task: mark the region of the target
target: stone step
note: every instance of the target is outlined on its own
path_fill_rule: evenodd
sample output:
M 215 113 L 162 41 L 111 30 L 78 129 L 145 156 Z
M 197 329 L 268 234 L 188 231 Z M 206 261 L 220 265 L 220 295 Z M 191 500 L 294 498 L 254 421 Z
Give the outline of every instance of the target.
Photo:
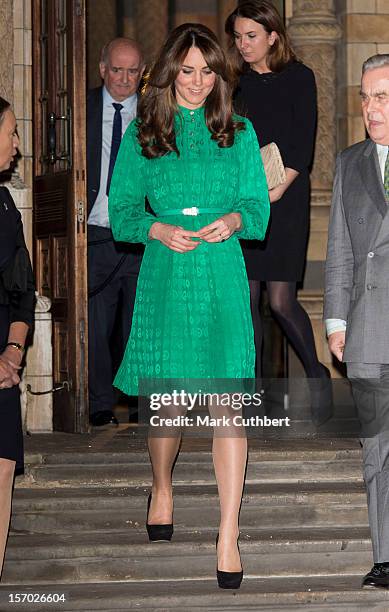
M 238 592 L 219 590 L 214 576 L 208 580 L 142 581 L 135 583 L 128 582 L 96 583 L 64 584 L 58 583 L 54 586 L 43 584 L 25 584 L 22 589 L 14 589 L 8 585 L 0 587 L 0 608 L 2 612 L 14 612 L 16 608 L 15 603 L 9 603 L 9 593 L 21 592 L 29 594 L 36 593 L 65 593 L 66 604 L 52 604 L 41 602 L 36 609 L 31 603 L 17 604 L 17 610 L 21 612 L 30 612 L 33 608 L 41 612 L 58 611 L 75 612 L 81 610 L 88 612 L 106 612 L 135 610 L 164 612 L 174 610 L 189 612 L 224 612 L 228 610 L 279 610 L 287 612 L 304 609 L 304 612 L 316 612 L 320 610 L 345 610 L 352 612 L 359 610 L 387 610 L 389 606 L 389 594 L 388 590 L 360 589 L 361 575 L 327 576 L 295 578 L 246 578 Z
M 38 559 L 7 561 L 2 580 L 3 584 L 45 583 L 50 584 L 63 583 L 125 581 L 211 579 L 215 570 L 216 557 L 215 544 L 204 545 L 196 550 L 191 547 L 166 544 L 164 551 L 145 550 L 141 553 L 133 550 L 129 542 L 127 549 L 127 557 L 114 557 L 115 549 L 101 556 L 51 559 L 43 560 Z M 261 547 L 253 547 L 250 541 L 250 547 L 241 553 L 247 578 L 257 578 L 289 576 L 300 577 L 330 575 L 336 576 L 341 574 L 346 575 L 363 574 L 366 569 L 372 565 L 371 550 L 341 551 L 328 551 L 326 545 L 323 552 L 317 549 L 313 552 L 279 552 L 262 554 Z
M 48 490 L 41 489 L 32 491 L 20 489 L 16 492 L 11 526 L 12 532 L 39 533 L 61 533 L 104 530 L 115 531 L 144 529 L 146 514 L 147 490 L 134 488 L 120 489 L 58 489 Z M 366 496 L 361 486 L 351 483 L 346 484 L 332 483 L 328 485 L 314 483 L 302 485 L 262 486 L 258 491 L 258 485 L 247 485 L 242 501 L 241 526 L 248 529 L 260 528 L 271 530 L 281 530 L 286 527 L 363 526 L 367 524 Z M 213 530 L 217 527 L 219 519 L 219 506 L 215 485 L 175 487 L 175 527 L 176 531 Z
M 13 512 L 56 510 L 87 510 L 106 509 L 111 510 L 135 508 L 145 509 L 146 501 L 149 491 L 149 487 L 129 486 L 109 489 L 102 487 L 74 487 L 70 489 L 61 487 L 52 489 L 40 488 L 19 488 L 15 490 L 13 501 Z M 271 483 L 245 484 L 242 502 L 243 506 L 253 504 L 257 506 L 294 504 L 329 504 L 334 503 L 362 505 L 366 503 L 365 489 L 363 482 L 348 482 L 344 483 L 322 482 L 308 482 L 304 483 Z M 178 486 L 174 486 L 174 498 L 176 508 L 187 508 L 196 507 L 205 503 L 213 506 L 218 503 L 217 484 L 185 484 Z
M 38 582 L 61 583 L 112 581 L 212 579 L 215 563 L 215 532 L 176 533 L 170 543 L 149 543 L 145 531 L 138 533 L 121 532 L 113 534 L 101 532 L 97 534 L 87 533 L 64 535 L 11 537 L 8 548 L 2 584 L 21 584 Z M 331 530 L 302 528 L 272 535 L 260 530 L 250 531 L 241 529 L 240 546 L 246 574 L 250 578 L 289 576 L 351 575 L 364 572 L 371 563 L 371 546 L 367 529 L 343 529 Z
M 14 532 L 27 533 L 66 533 L 80 531 L 94 532 L 101 530 L 120 531 L 126 529 L 141 529 L 145 522 L 145 512 L 137 513 L 129 511 L 119 511 L 114 515 L 99 511 L 80 511 L 76 513 L 71 511 L 61 513 L 55 512 L 36 513 L 32 512 L 14 515 L 11 522 L 11 527 Z M 346 526 L 351 525 L 365 526 L 367 522 L 367 507 L 357 507 L 338 505 L 334 504 L 330 509 L 306 506 L 300 506 L 298 514 L 290 507 L 285 506 L 278 509 L 276 506 L 262 509 L 260 513 L 257 507 L 242 510 L 241 519 L 242 526 L 248 529 L 256 529 L 259 519 L 263 528 L 275 531 L 282 529 L 285 524 L 294 527 Z M 187 510 L 183 509 L 175 511 L 175 531 L 204 529 L 204 520 L 207 516 L 207 528 L 211 530 L 217 529 L 219 518 L 219 511 L 210 507 L 205 507 L 201 513 L 191 509 Z
M 61 465 L 105 465 L 109 464 L 118 465 L 129 465 L 133 463 L 149 463 L 149 456 L 146 450 L 140 451 L 132 451 L 130 444 L 127 452 L 103 452 L 95 451 L 92 447 L 89 451 L 79 452 L 45 453 L 25 453 L 25 463 L 32 466 L 36 464 Z M 289 445 L 276 446 L 266 443 L 260 448 L 249 449 L 249 461 L 267 461 L 276 459 L 292 461 L 313 460 L 324 460 L 331 461 L 347 459 L 360 459 L 362 455 L 361 449 L 357 447 L 334 447 L 332 442 L 325 448 L 307 448 Z M 210 449 L 194 452 L 180 452 L 179 462 L 186 463 L 211 463 L 212 455 Z M 208 445 L 211 446 L 211 440 Z
M 117 487 L 134 485 L 143 486 L 151 485 L 151 469 L 149 463 L 144 461 L 137 461 L 127 465 L 99 464 L 43 465 L 28 466 L 25 478 L 19 481 L 18 486 L 32 486 L 69 487 L 75 484 L 92 487 L 98 486 Z M 321 460 L 277 460 L 257 461 L 252 458 L 248 462 L 246 482 L 251 483 L 275 482 L 279 483 L 294 482 L 362 482 L 361 460 L 354 458 L 349 459 Z M 211 460 L 202 462 L 186 461 L 183 456 L 176 464 L 174 472 L 174 482 L 176 486 L 187 483 L 209 483 L 215 481 L 213 466 Z
M 132 555 L 166 553 L 166 545 L 173 555 L 176 549 L 195 552 L 201 549 L 214 551 L 215 531 L 208 530 L 176 531 L 171 543 L 155 542 L 150 545 L 145 528 L 138 531 L 120 531 L 116 532 L 102 531 L 92 534 L 87 532 L 66 534 L 11 534 L 7 550 L 7 561 L 47 559 L 54 559 L 101 556 L 108 555 L 113 552 L 112 557 L 127 557 L 130 545 Z M 241 529 L 240 544 L 242 550 L 264 554 L 282 552 L 309 552 L 370 551 L 371 547 L 369 527 L 300 528 L 280 530 L 275 534 L 265 529 Z

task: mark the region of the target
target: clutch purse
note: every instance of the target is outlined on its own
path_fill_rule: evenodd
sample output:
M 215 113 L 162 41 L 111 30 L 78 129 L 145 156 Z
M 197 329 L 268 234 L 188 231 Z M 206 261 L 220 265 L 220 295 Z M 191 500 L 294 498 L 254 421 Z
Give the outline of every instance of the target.
M 277 145 L 273 142 L 272 142 L 260 149 L 266 177 L 269 190 L 274 188 L 286 181 L 286 175 L 284 166 L 280 152 Z

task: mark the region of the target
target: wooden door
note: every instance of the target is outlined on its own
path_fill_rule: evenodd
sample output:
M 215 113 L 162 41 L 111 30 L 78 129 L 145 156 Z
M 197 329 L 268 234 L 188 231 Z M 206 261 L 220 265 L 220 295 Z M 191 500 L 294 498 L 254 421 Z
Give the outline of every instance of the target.
M 87 275 L 86 252 L 86 168 L 85 23 L 85 0 L 33 0 L 34 145 L 34 230 L 36 279 L 38 292 L 52 300 L 53 334 L 53 366 L 54 386 L 64 388 L 54 393 L 54 430 L 83 433 L 88 430 L 87 381 Z

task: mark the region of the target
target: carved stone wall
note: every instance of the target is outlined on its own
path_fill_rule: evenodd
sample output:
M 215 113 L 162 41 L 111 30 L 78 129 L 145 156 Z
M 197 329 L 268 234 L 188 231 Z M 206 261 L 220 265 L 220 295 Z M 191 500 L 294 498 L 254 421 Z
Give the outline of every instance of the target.
M 33 253 L 32 232 L 32 187 L 33 183 L 32 166 L 32 29 L 31 1 L 27 0 L 0 0 L 0 94 L 11 102 L 17 119 L 21 156 L 8 186 L 17 207 L 21 212 L 26 240 L 30 253 Z M 26 392 L 27 384 L 31 383 L 30 374 L 41 382 L 43 370 L 48 377 L 44 382 L 52 386 L 50 375 L 51 367 L 51 316 L 48 311 L 43 313 L 39 301 L 36 313 L 36 332 L 33 346 L 27 353 L 26 366 L 21 384 L 21 397 L 24 427 L 32 431 L 52 431 L 52 400 L 51 396 L 41 401 L 38 396 L 33 397 Z M 36 346 L 45 347 L 37 353 Z
M 217 8 L 218 16 L 218 36 L 221 43 L 226 47 L 226 37 L 224 27 L 225 29 L 225 22 L 227 18 L 232 12 L 236 7 L 238 3 L 237 0 L 218 0 Z
M 117 26 L 117 20 L 116 3 L 111 0 L 100 0 L 97 2 L 94 0 L 87 0 L 87 85 L 88 89 L 102 85 L 99 73 L 99 64 L 101 48 L 110 40 L 118 35 Z
M 337 15 L 342 28 L 342 38 L 339 45 L 338 52 L 338 149 L 342 149 L 365 138 L 365 130 L 361 115 L 361 109 L 359 93 L 362 63 L 369 57 L 377 53 L 389 53 L 388 31 L 389 27 L 389 0 L 347 0 L 337 0 Z
M 315 72 L 318 95 L 318 124 L 313 167 L 311 175 L 311 207 L 310 232 L 307 256 L 307 272 L 306 279 L 318 277 L 324 281 L 324 262 L 326 257 L 328 220 L 330 207 L 336 152 L 337 135 L 336 127 L 336 46 L 341 34 L 341 30 L 336 18 L 334 0 L 293 0 L 292 15 L 289 21 L 289 33 L 295 50 L 299 58 Z M 307 281 L 304 290 L 299 293 L 300 300 L 310 315 L 315 337 L 316 345 L 320 359 L 330 365 L 331 359 L 326 346 L 324 330 L 321 319 L 322 315 L 323 290 L 316 287 L 313 292 Z M 291 365 L 291 374 L 296 372 L 297 359 L 292 350 Z
M 13 4 L 12 0 L 1 0 L 0 3 L 0 95 L 12 103 L 13 103 L 13 86 L 14 82 L 13 57 L 14 50 L 13 37 Z
M 135 7 L 135 30 L 136 36 L 142 45 L 147 62 L 153 61 L 156 55 L 166 38 L 168 31 L 168 0 L 147 0 L 147 2 L 136 2 Z
M 170 23 L 171 27 L 175 27 L 184 23 L 190 22 L 193 23 L 201 23 L 208 27 L 216 33 L 218 33 L 217 14 L 217 0 L 197 0 L 194 2 L 191 0 L 175 0 L 175 2 L 170 4 L 175 13 L 170 15 Z
M 318 92 L 318 127 L 313 170 L 311 175 L 312 189 L 331 190 L 336 150 L 336 45 L 341 33 L 339 25 L 336 20 L 333 0 L 294 0 L 293 7 L 293 15 L 290 21 L 289 32 L 295 49 L 300 59 L 314 71 L 316 79 Z

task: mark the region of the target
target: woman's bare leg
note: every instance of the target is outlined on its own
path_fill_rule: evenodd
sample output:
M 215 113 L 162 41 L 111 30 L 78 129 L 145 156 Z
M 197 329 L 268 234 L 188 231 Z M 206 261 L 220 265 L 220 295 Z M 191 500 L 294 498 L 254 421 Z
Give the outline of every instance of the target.
M 148 446 L 151 462 L 153 474 L 152 495 L 152 501 L 150 507 L 148 519 L 148 524 L 168 524 L 172 523 L 173 504 L 172 489 L 172 471 L 175 459 L 179 450 L 181 439 L 181 432 L 175 436 L 167 437 L 158 437 L 151 434 L 148 439 Z
M 247 458 L 247 440 L 244 427 L 232 427 L 223 427 L 215 428 L 212 448 L 213 460 L 219 495 L 221 517 L 219 529 L 219 540 L 217 549 L 218 569 L 222 571 L 235 572 L 242 570 L 237 543 L 237 539 L 239 535 L 239 515 L 243 490 Z M 213 417 L 225 415 L 231 418 L 242 413 L 223 407 L 218 410 L 210 406 L 210 411 Z
M 0 458 L 0 576 L 1 574 L 4 558 L 5 548 L 8 536 L 11 508 L 12 490 L 14 477 L 15 465 L 15 461 L 7 460 L 9 459 Z

